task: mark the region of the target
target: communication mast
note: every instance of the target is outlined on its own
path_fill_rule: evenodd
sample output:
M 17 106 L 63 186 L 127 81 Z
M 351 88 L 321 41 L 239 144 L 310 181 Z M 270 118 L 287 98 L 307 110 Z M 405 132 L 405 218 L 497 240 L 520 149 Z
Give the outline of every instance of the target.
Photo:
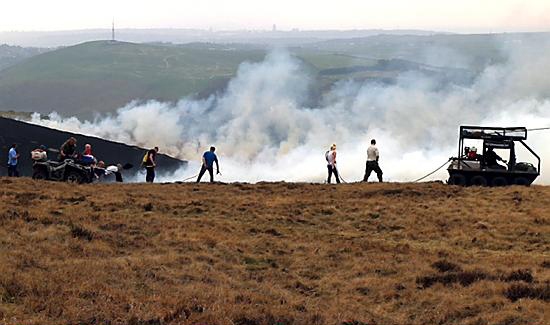
M 112 42 L 115 42 L 115 24 L 114 19 L 113 17 L 112 24 Z

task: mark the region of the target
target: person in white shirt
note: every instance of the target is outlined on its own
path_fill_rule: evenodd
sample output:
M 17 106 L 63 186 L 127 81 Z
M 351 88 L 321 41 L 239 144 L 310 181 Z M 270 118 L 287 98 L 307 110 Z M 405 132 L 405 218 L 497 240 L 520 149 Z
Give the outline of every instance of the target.
M 327 183 L 330 184 L 331 182 L 332 175 L 334 174 L 337 183 L 340 183 L 340 179 L 338 173 L 336 165 L 336 154 L 337 156 L 336 148 L 336 144 L 333 144 L 330 148 L 330 150 L 326 153 L 325 157 L 327 161 L 328 176 Z
M 367 151 L 367 156 L 366 169 L 363 181 L 367 182 L 373 170 L 377 175 L 379 182 L 383 181 L 382 177 L 383 173 L 379 165 L 379 151 L 376 145 L 376 140 L 372 138 L 371 144 Z
M 94 169 L 96 175 L 98 179 L 102 177 L 106 177 L 114 174 L 116 182 L 123 182 L 122 174 L 123 166 L 120 164 L 114 165 L 110 165 L 106 167 L 105 168 L 105 164 L 103 161 L 99 161 L 97 165 Z
M 115 175 L 115 178 L 116 182 L 123 182 L 122 173 L 121 173 L 123 168 L 121 164 L 116 164 L 118 165 L 112 165 L 108 166 L 105 170 L 105 176 L 107 176 L 113 174 Z

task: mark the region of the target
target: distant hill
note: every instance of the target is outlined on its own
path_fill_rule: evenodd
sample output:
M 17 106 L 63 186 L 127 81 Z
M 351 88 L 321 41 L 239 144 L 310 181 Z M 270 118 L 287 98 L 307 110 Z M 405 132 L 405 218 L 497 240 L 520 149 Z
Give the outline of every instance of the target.
M 51 49 L 42 48 L 28 47 L 12 46 L 4 44 L 0 44 L 0 71 L 6 68 L 21 62 L 26 59 L 39 54 L 44 53 Z
M 270 30 L 218 30 L 184 29 L 174 29 L 116 29 L 116 38 L 123 41 L 140 43 L 153 42 L 168 42 L 178 44 L 195 42 L 212 43 L 248 43 L 287 46 L 333 39 L 356 38 L 382 34 L 391 35 L 424 35 L 445 34 L 432 31 L 418 30 L 383 30 L 379 29 L 337 30 L 291 30 L 287 31 L 281 30 L 274 31 Z M 10 31 L 0 32 L 0 42 L 14 45 L 40 47 L 48 47 L 69 46 L 81 43 L 111 38 L 111 28 L 107 29 L 95 29 L 60 31 Z
M 408 60 L 420 63 L 449 68 L 462 68 L 483 69 L 486 65 L 504 60 L 505 48 L 511 44 L 517 48 L 528 43 L 535 44 L 548 42 L 550 38 L 550 33 L 505 33 L 503 34 L 445 34 L 423 35 L 395 35 L 383 34 L 366 37 L 332 39 L 303 45 L 303 49 L 309 51 L 330 52 L 367 57 L 373 59 L 399 59 Z
M 164 101 L 174 101 L 188 95 L 203 96 L 214 92 L 224 86 L 229 78 L 233 76 L 240 63 L 244 61 L 259 61 L 265 56 L 265 51 L 254 49 L 239 50 L 228 48 L 222 50 L 205 48 L 164 46 L 105 41 L 96 41 L 65 48 L 35 56 L 18 65 L 8 68 L 0 73 L 0 110 L 48 112 L 54 110 L 60 113 L 92 118 L 93 113 L 110 112 L 134 99 L 156 99 Z
M 379 35 L 362 38 L 340 39 L 329 40 L 305 45 L 304 47 L 310 50 L 325 51 L 335 51 L 351 55 L 366 55 L 374 59 L 385 59 L 390 58 L 408 60 L 426 64 L 449 66 L 454 68 L 467 66 L 481 68 L 491 61 L 501 59 L 500 36 L 487 34 L 485 35 L 433 35 L 429 36 L 417 35 Z
M 203 98 L 223 89 L 235 74 L 240 64 L 245 61 L 253 62 L 262 61 L 269 49 L 261 44 L 229 44 L 195 43 L 182 45 L 166 44 L 141 44 L 105 41 L 94 41 L 37 55 L 0 72 L 0 111 L 37 112 L 46 114 L 54 110 L 63 115 L 91 118 L 97 113 L 109 113 L 133 100 L 145 100 L 176 101 L 187 96 Z M 401 56 L 390 49 L 400 49 L 399 43 L 376 49 L 377 38 L 373 38 L 372 45 L 368 39 L 361 39 L 356 48 L 341 40 L 291 47 L 291 53 L 304 62 L 314 81 L 311 91 L 312 104 L 336 82 L 343 79 L 370 80 L 381 82 L 392 82 L 401 72 L 415 70 L 438 75 L 450 80 L 466 80 L 471 77 L 468 70 L 431 66 L 414 62 L 416 46 L 408 46 L 406 58 L 394 58 Z M 401 36 L 384 36 L 391 38 L 401 39 Z

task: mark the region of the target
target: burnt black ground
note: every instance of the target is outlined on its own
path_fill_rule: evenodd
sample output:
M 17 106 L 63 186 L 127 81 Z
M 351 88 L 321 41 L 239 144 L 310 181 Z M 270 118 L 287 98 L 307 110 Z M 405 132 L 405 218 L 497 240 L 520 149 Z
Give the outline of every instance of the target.
M 135 146 L 132 146 L 99 138 L 66 132 L 27 123 L 11 119 L 0 117 L 0 176 L 7 176 L 7 154 L 12 144 L 17 143 L 18 147 L 18 151 L 21 155 L 19 163 L 19 171 L 22 176 L 32 176 L 32 161 L 30 157 L 30 152 L 34 149 L 41 145 L 54 149 L 59 149 L 65 140 L 72 136 L 76 138 L 78 142 L 78 150 L 83 152 L 84 144 L 88 143 L 92 145 L 94 155 L 100 160 L 104 160 L 107 164 L 126 163 L 130 163 L 137 167 L 140 163 L 146 149 Z M 172 172 L 188 163 L 160 153 L 158 160 L 158 172 L 162 173 L 167 172 Z M 48 152 L 49 159 L 56 159 L 57 154 L 53 152 Z

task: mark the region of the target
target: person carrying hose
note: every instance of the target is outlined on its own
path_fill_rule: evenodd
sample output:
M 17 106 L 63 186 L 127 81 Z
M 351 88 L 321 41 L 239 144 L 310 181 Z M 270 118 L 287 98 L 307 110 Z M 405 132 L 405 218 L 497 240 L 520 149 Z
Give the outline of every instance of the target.
M 333 174 L 334 174 L 336 181 L 336 183 L 340 184 L 340 178 L 337 170 L 336 163 L 336 158 L 337 154 L 336 149 L 336 144 L 333 144 L 330 148 L 330 150 L 326 152 L 325 157 L 327 161 L 328 176 L 327 183 L 331 185 L 331 179 Z
M 376 140 L 372 139 L 369 147 L 367 151 L 367 156 L 366 169 L 363 181 L 367 182 L 370 175 L 373 170 L 377 175 L 379 182 L 383 182 L 382 175 L 384 174 L 379 166 L 379 151 L 376 145 Z
M 210 182 L 214 182 L 213 166 L 214 162 L 216 163 L 217 173 L 218 174 L 220 174 L 218 159 L 215 153 L 216 148 L 212 146 L 209 151 L 207 151 L 203 154 L 202 159 L 202 165 L 197 179 L 196 182 L 199 183 L 202 177 L 207 170 L 209 170 L 208 171 L 210 175 Z

